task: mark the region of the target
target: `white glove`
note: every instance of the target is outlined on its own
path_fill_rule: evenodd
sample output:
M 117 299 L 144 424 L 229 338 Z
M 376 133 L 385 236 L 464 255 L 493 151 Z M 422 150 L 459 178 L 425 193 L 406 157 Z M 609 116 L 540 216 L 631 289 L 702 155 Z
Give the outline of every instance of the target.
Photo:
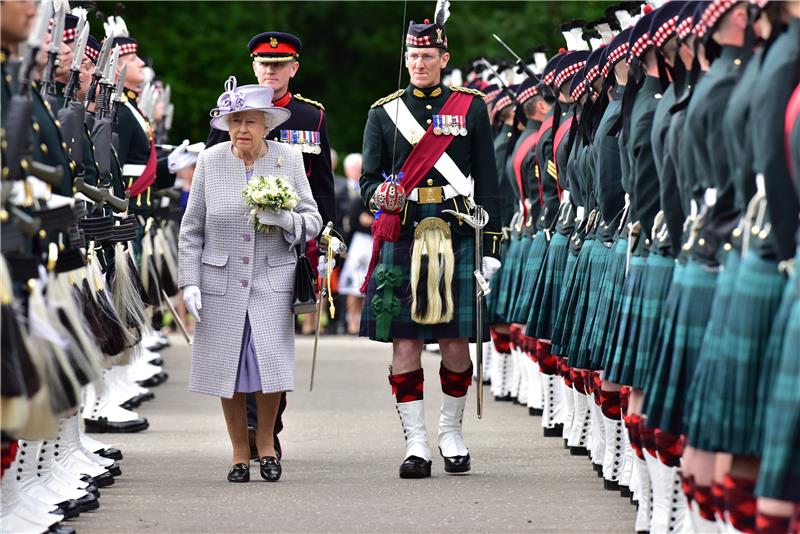
M 501 263 L 498 259 L 487 256 L 482 257 L 482 273 L 487 282 L 491 280 L 495 273 L 500 269 Z
M 294 221 L 289 211 L 283 210 L 277 213 L 270 210 L 260 210 L 256 212 L 256 216 L 261 224 L 272 226 L 278 226 L 288 232 L 292 231 L 294 228 Z
M 198 323 L 201 322 L 199 311 L 202 307 L 201 298 L 201 292 L 198 286 L 194 285 L 190 285 L 183 288 L 183 298 L 187 311 L 195 318 Z
M 333 269 L 336 265 L 336 260 L 332 259 L 329 264 L 325 255 L 321 255 L 318 260 L 318 270 L 317 268 L 318 273 L 321 278 L 325 278 L 328 273 L 328 268 Z

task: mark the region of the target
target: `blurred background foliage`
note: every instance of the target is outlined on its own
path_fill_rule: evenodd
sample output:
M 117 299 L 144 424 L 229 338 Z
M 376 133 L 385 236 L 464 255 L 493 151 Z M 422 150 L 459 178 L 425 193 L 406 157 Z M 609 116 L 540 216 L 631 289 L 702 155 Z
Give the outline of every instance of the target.
M 409 20 L 433 19 L 434 0 L 404 2 L 400 1 L 159 1 L 97 2 L 98 10 L 107 15 L 118 14 L 124 17 L 132 37 L 139 41 L 140 56 L 152 65 L 158 77 L 171 85 L 176 112 L 170 141 L 179 142 L 185 137 L 195 141 L 205 140 L 208 132 L 208 112 L 213 107 L 227 77 L 232 74 L 243 84 L 255 82 L 247 47 L 248 40 L 257 33 L 273 30 L 290 32 L 300 37 L 304 47 L 300 57 L 301 68 L 290 86 L 292 91 L 323 103 L 326 107 L 331 145 L 342 154 L 360 150 L 364 124 L 369 106 L 377 99 L 396 90 L 401 45 Z M 558 28 L 561 23 L 580 18 L 590 20 L 599 18 L 611 3 L 600 1 L 456 1 L 451 1 L 451 16 L 447 23 L 452 67 L 461 68 L 474 57 L 510 58 L 491 36 L 496 33 L 524 58 L 536 46 L 547 46 L 549 56 L 565 44 Z M 102 22 L 90 15 L 94 35 L 103 38 Z M 408 84 L 408 74 L 403 70 L 402 87 Z

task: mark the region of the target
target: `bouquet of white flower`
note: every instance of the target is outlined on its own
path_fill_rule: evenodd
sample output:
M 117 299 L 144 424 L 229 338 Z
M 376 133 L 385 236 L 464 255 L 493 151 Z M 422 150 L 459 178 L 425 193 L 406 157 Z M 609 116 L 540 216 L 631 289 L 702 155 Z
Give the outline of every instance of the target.
M 285 178 L 278 176 L 253 176 L 242 191 L 245 204 L 250 208 L 250 217 L 253 222 L 255 230 L 260 232 L 269 233 L 273 227 L 259 222 L 256 212 L 263 211 L 271 211 L 277 213 L 283 210 L 292 210 L 298 205 L 299 197 Z

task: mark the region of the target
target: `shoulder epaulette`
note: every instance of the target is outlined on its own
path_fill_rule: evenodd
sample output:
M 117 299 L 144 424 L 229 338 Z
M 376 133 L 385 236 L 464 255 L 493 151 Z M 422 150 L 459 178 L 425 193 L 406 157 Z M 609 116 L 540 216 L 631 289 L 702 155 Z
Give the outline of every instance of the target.
M 299 94 L 294 94 L 293 96 L 298 100 L 302 102 L 304 102 L 314 106 L 322 110 L 322 111 L 326 111 L 324 107 L 320 102 L 306 98 Z
M 482 98 L 486 96 L 484 93 L 478 90 L 465 87 L 457 86 L 451 86 L 450 88 L 452 91 L 465 93 Z
M 390 101 L 395 99 L 404 94 L 405 89 L 400 89 L 395 92 L 384 97 L 378 100 L 371 105 L 371 108 L 375 108 L 383 105 Z

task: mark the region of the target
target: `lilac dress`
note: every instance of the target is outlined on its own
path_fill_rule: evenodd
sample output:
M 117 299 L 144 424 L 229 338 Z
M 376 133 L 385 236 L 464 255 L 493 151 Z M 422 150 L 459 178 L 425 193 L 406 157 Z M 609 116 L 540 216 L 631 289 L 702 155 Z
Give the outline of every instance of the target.
M 250 393 L 262 391 L 260 376 L 255 347 L 251 333 L 251 329 L 249 320 L 249 316 L 246 316 L 241 347 L 235 392 L 244 393 Z M 253 172 L 250 171 L 245 175 L 248 182 L 252 176 Z

